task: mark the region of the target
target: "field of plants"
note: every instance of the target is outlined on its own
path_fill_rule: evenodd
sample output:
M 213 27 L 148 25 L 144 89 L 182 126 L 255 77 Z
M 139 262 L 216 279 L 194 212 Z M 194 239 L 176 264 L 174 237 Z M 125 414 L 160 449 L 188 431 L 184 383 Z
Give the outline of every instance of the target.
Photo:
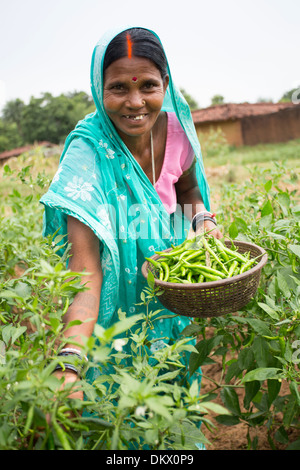
M 47 450 L 51 449 L 104 450 L 152 449 L 195 450 L 203 443 L 207 449 L 300 449 L 300 370 L 300 218 L 299 181 L 300 141 L 237 150 L 220 146 L 205 154 L 205 164 L 211 188 L 213 207 L 223 234 L 233 239 L 250 241 L 264 248 L 269 259 L 263 270 L 259 289 L 255 298 L 243 310 L 217 318 L 196 320 L 184 330 L 175 344 L 158 350 L 147 347 L 147 330 L 164 316 L 149 285 L 142 294 L 141 303 L 145 305 L 145 313 L 130 317 L 119 311 L 119 322 L 107 330 L 96 326 L 94 337 L 86 341 L 85 350 L 91 365 L 99 367 L 99 374 L 92 387 L 85 379 L 75 385 L 86 393 L 84 401 L 69 397 L 70 393 L 52 373 L 57 363 L 57 346 L 64 333 L 62 318 L 77 292 L 84 288 L 81 282 L 82 273 L 70 273 L 65 266 L 66 260 L 58 257 L 59 237 L 41 238 L 43 208 L 38 201 L 47 188 L 57 168 L 59 155 L 45 155 L 41 148 L 6 162 L 1 167 L 0 266 L 0 450 Z M 195 381 L 188 388 L 173 379 L 181 374 L 181 356 L 190 353 L 190 372 L 201 366 L 203 377 L 200 395 Z M 121 334 L 131 340 L 132 365 L 124 368 Z M 114 374 L 105 375 L 106 363 L 114 366 Z M 244 441 L 237 443 L 241 425 L 245 436 Z M 230 435 L 230 447 L 223 439 Z M 190 342 L 196 338 L 195 347 Z

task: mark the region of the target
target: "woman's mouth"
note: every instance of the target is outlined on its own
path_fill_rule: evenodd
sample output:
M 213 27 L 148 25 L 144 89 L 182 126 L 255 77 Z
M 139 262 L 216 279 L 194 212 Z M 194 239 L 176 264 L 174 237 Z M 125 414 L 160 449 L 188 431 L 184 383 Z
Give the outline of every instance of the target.
M 140 121 L 144 119 L 146 115 L 147 114 L 140 114 L 138 115 L 124 115 L 125 118 L 131 120 L 136 121 Z

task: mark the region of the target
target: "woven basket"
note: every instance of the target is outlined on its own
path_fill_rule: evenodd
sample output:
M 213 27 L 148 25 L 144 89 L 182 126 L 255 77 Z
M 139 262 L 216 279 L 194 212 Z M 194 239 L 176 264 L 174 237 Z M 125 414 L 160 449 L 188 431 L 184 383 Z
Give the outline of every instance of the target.
M 268 259 L 267 254 L 261 247 L 247 242 L 235 241 L 234 245 L 240 253 L 250 252 L 252 258 L 261 255 L 258 262 L 253 268 L 242 274 L 226 279 L 216 281 L 201 283 L 183 284 L 166 282 L 155 279 L 155 285 L 162 293 L 159 297 L 161 304 L 169 310 L 179 315 L 191 317 L 214 317 L 221 316 L 228 313 L 234 313 L 246 305 L 255 295 L 259 284 L 261 271 Z M 155 276 L 155 267 L 146 260 L 142 267 L 142 274 L 147 279 L 149 268 Z M 224 241 L 229 248 L 232 246 L 231 242 Z M 157 259 L 161 257 L 160 255 L 155 255 L 151 258 Z

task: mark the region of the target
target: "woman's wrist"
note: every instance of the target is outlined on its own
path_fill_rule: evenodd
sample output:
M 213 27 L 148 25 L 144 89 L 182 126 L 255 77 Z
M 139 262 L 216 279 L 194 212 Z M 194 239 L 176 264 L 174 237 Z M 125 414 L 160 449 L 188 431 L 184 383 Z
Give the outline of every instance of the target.
M 198 230 L 197 229 L 197 227 L 200 223 L 203 227 L 204 222 L 207 221 L 213 222 L 216 226 L 217 224 L 216 217 L 216 214 L 210 212 L 205 210 L 201 211 L 200 211 L 195 214 L 192 220 L 191 225 L 194 231 Z
M 55 371 L 69 372 L 75 374 L 79 377 L 81 377 L 83 373 L 85 368 L 85 364 L 88 362 L 88 358 L 84 355 L 82 353 L 80 349 L 72 347 L 65 347 L 57 354 L 59 362 L 56 366 Z

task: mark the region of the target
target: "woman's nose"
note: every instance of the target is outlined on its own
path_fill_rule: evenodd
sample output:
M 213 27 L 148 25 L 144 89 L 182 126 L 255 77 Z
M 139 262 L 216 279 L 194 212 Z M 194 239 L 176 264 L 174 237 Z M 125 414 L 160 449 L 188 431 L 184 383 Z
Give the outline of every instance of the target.
M 139 109 L 145 105 L 145 103 L 144 99 L 142 95 L 139 91 L 135 90 L 133 91 L 131 91 L 128 97 L 127 102 L 127 106 L 131 108 L 138 109 Z

